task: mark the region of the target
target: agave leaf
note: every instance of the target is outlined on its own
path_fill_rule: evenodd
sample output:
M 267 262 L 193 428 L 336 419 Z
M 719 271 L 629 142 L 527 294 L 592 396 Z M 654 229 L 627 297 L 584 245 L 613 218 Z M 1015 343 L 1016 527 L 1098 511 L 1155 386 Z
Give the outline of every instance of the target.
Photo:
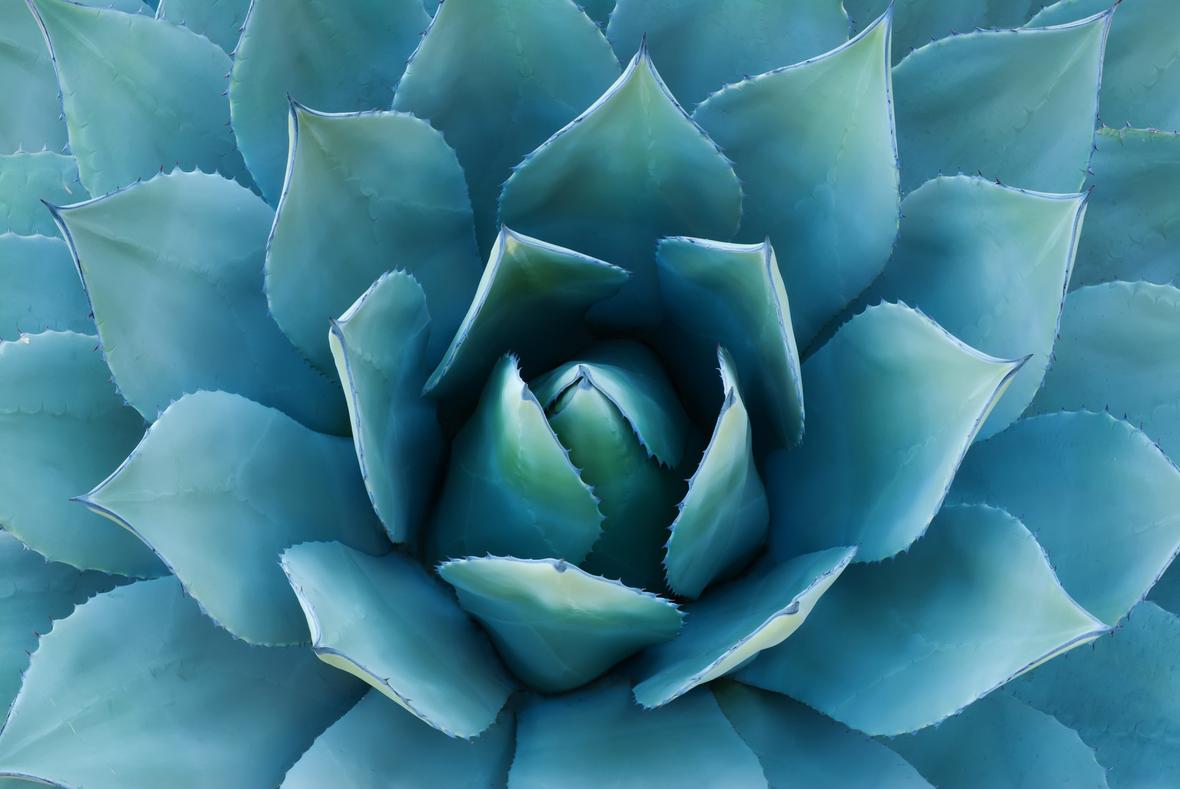
M 1092 145 L 1104 48 L 1112 14 L 1107 11 L 1086 20 L 1050 28 L 974 32 L 938 40 L 911 53 L 894 68 L 897 124 L 904 193 L 939 174 L 975 173 L 1016 186 L 1055 193 L 1077 192 L 1084 183 Z
M 798 342 L 806 348 L 820 328 L 872 281 L 887 260 L 898 230 L 899 183 L 889 67 L 890 14 L 885 14 L 857 38 L 818 58 L 743 81 L 719 91 L 698 107 L 693 116 L 730 156 L 747 195 L 740 240 L 748 242 L 772 241 L 793 307 L 794 331 Z
M 906 553 L 888 562 L 851 567 L 826 595 L 805 626 L 780 646 L 767 652 L 738 675 L 741 681 L 787 694 L 844 723 L 872 735 L 899 735 L 939 722 L 1029 668 L 1106 632 L 1108 628 L 1081 608 L 1065 593 L 1032 535 L 1019 521 L 998 509 L 979 505 L 944 507 L 927 534 Z
M 501 186 L 517 162 L 597 98 L 619 76 L 619 65 L 603 35 L 571 0 L 447 0 L 408 65 L 394 97 L 393 107 L 430 121 L 455 148 L 467 176 L 481 250 L 490 250 L 497 233 L 497 201 Z
M 1035 709 L 1006 693 L 996 693 L 972 705 L 940 725 L 891 740 L 888 745 L 939 787 L 950 789 L 986 789 L 1003 786 L 1066 786 L 1078 789 L 1107 789 L 1106 772 L 1096 760 L 1094 751 L 1081 740 L 1076 732 L 1049 715 Z
M 56 230 L 51 213 L 43 206 L 43 201 L 58 204 L 85 199 L 88 195 L 79 182 L 77 163 L 73 157 L 45 151 L 35 153 L 22 153 L 0 156 L 0 232 L 10 232 L 23 235 L 56 235 Z
M 900 60 L 912 50 L 943 37 L 980 28 L 1010 28 L 1020 26 L 1050 0 L 843 0 L 856 29 L 866 25 L 892 5 L 895 21 L 893 39 L 894 61 Z M 1110 6 L 1109 0 L 1103 0 L 1106 4 L 1094 11 L 1104 10 Z
M 714 590 L 704 599 L 689 606 L 685 628 L 675 639 L 647 650 L 640 658 L 635 671 L 639 680 L 634 689 L 635 699 L 646 708 L 663 706 L 696 687 L 728 674 L 765 650 L 776 646 L 788 638 L 805 622 L 817 602 L 847 567 L 856 551 L 852 548 L 834 548 L 795 558 L 748 575 L 724 587 Z
M 311 747 L 288 772 L 281 789 L 379 789 L 390 786 L 417 787 L 453 787 L 457 789 L 480 789 L 504 785 L 513 753 L 515 724 L 512 714 L 505 711 L 490 729 L 472 742 L 451 738 L 428 726 L 375 690 L 370 690 L 354 707 L 319 736 Z
M 725 397 L 710 440 L 700 463 L 688 484 L 688 492 L 680 504 L 678 516 L 672 524 L 664 562 L 669 587 L 682 596 L 694 599 L 717 578 L 731 575 L 745 565 L 765 540 L 769 524 L 769 509 L 766 494 L 755 464 L 751 423 L 741 393 L 733 359 L 723 347 L 718 353 Z
M 67 246 L 61 239 L 41 236 L 23 236 L 0 232 L 0 340 L 15 340 L 23 333 L 33 334 L 49 330 L 94 334 L 94 322 L 88 317 L 89 307 Z
M 903 202 L 900 236 L 892 257 L 881 276 L 862 296 L 864 304 L 883 300 L 902 301 L 924 312 L 954 336 L 986 353 L 1006 359 L 1030 355 L 979 432 L 980 439 L 996 434 L 1017 419 L 1032 401 L 1048 366 L 1086 208 L 1086 195 L 1052 195 L 1008 188 L 972 176 L 936 177 L 909 194 Z
M 284 773 L 323 728 L 342 714 L 359 696 L 362 685 L 319 664 L 305 649 L 250 647 L 215 626 L 182 591 L 177 580 L 171 577 L 131 584 L 99 596 L 80 606 L 41 640 L 0 738 L 0 774 L 29 778 L 56 785 L 117 789 L 166 786 L 184 789 L 213 786 L 239 789 L 278 785 Z
M 448 472 L 427 540 L 427 555 L 433 560 L 489 553 L 530 558 L 556 557 L 580 564 L 601 534 L 602 516 L 591 488 L 584 483 L 546 420 L 542 407 L 522 380 L 514 358 L 505 355 L 491 373 L 476 412 L 454 441 Z
M 734 732 L 709 691 L 702 689 L 686 696 L 673 707 L 645 711 L 634 705 L 625 684 L 608 683 L 572 694 L 533 702 L 518 714 L 517 748 L 508 783 L 509 789 L 541 789 L 556 786 L 577 789 L 668 786 L 739 787 L 754 789 L 768 786 L 756 757 Z
M 680 234 L 727 240 L 735 234 L 741 216 L 742 190 L 731 165 L 708 137 L 688 118 L 659 76 L 645 49 L 640 49 L 616 83 L 588 109 L 524 159 L 506 182 L 500 197 L 501 221 L 519 230 L 589 254 L 629 270 L 634 276 L 619 295 L 597 306 L 590 315 L 614 326 L 654 326 L 660 320 L 654 254 L 658 238 Z
M 460 605 L 486 627 L 511 671 L 534 688 L 545 693 L 565 692 L 592 680 L 623 659 L 648 646 L 672 639 L 681 628 L 682 614 L 671 601 L 585 572 L 558 559 L 526 560 L 488 556 L 453 560 L 440 565 L 438 573 L 457 590 Z
M 399 543 L 415 540 L 428 508 L 445 447 L 434 406 L 419 394 L 428 372 L 423 359 L 431 323 L 423 291 L 410 275 L 400 272 L 383 275 L 338 321 L 333 322 L 329 340 L 349 406 L 354 444 L 365 484 L 376 512 L 392 541 Z
M 307 633 L 301 613 L 276 560 L 283 548 L 307 540 L 336 539 L 374 554 L 387 548 L 357 472 L 350 441 L 310 431 L 281 413 L 238 396 L 221 392 L 200 392 L 185 396 L 165 410 L 132 453 L 113 474 L 80 500 L 87 506 L 136 532 L 165 562 L 212 619 L 246 642 L 265 645 L 306 643 Z
M 584 13 L 601 26 L 605 27 L 616 4 L 615 0 L 583 0 L 580 5 Z
M 69 498 L 92 487 L 123 459 L 141 437 L 144 427 L 141 417 L 119 399 L 93 337 L 69 332 L 47 332 L 0 344 L 0 443 L 4 448 L 0 479 L 0 526 L 49 559 L 76 567 L 138 577 L 151 577 L 164 573 L 164 567 L 135 536 L 69 502 Z
M 736 376 L 745 383 L 755 423 L 773 428 L 773 446 L 796 444 L 803 434 L 804 410 L 799 358 L 792 327 L 791 312 L 777 260 L 769 242 L 755 245 L 739 245 L 687 238 L 662 239 L 657 249 L 657 270 L 665 314 L 677 328 L 667 342 L 670 357 L 684 359 L 677 367 L 697 370 L 706 368 L 705 360 L 713 356 L 719 343 L 732 353 Z M 705 388 L 699 380 L 684 388 L 693 391 Z
M 711 686 L 720 707 L 740 736 L 757 755 L 769 782 L 778 789 L 807 789 L 811 787 L 859 787 L 874 786 L 892 789 L 930 789 L 930 785 L 909 765 L 886 747 L 828 718 L 789 698 L 731 682 L 719 682 Z
M 208 38 L 232 56 L 246 18 L 250 0 L 160 0 L 156 10 L 156 17 L 184 27 Z
M 1113 126 L 1125 125 L 1173 130 L 1180 130 L 1180 43 L 1175 34 L 1175 5 L 1169 0 L 1134 0 L 1120 3 L 1113 20 L 1102 76 L 1102 93 L 1099 113 L 1104 123 Z M 1042 26 L 1067 23 L 1107 9 L 1111 4 L 1110 0 L 1061 0 L 1042 11 L 1029 22 L 1029 26 Z
M 849 21 L 840 0 L 803 0 L 791 3 L 769 3 L 755 0 L 618 0 L 606 32 L 617 54 L 623 59 L 635 54 L 644 38 L 670 89 L 683 105 L 692 107 L 722 86 L 762 72 L 802 61 L 843 44 L 848 39 Z
M 29 0 L 49 44 L 62 94 L 71 151 L 76 158 L 82 185 L 93 195 L 104 194 L 172 167 L 193 168 L 214 172 L 251 184 L 229 127 L 229 110 L 224 93 L 225 77 L 231 65 L 226 53 L 202 36 L 142 14 L 129 15 L 112 9 L 83 6 L 66 0 Z
M 857 561 L 875 561 L 898 553 L 921 535 L 937 511 L 965 451 L 1021 362 L 997 360 L 963 344 L 920 313 L 901 305 L 883 304 L 867 309 L 844 325 L 803 367 L 804 393 L 809 406 L 808 430 L 801 444 L 791 452 L 773 454 L 764 473 L 771 501 L 771 554 L 783 558 L 838 545 L 858 545 Z
M 262 290 L 264 249 L 273 214 L 261 200 L 245 188 L 218 176 L 177 171 L 111 195 L 54 211 L 85 284 L 109 366 L 124 397 L 150 421 L 180 395 L 200 389 L 231 391 L 285 411 L 314 429 L 344 433 L 348 422 L 338 387 L 307 365 L 270 318 Z
M 1146 601 L 1135 608 L 1125 624 L 1109 636 L 1096 642 L 1092 649 L 1079 650 L 1043 666 L 1010 686 L 1013 695 L 1075 730 L 1106 769 L 1111 787 L 1138 787 L 1171 786 L 1180 782 L 1180 753 L 1174 745 L 1180 735 L 1180 674 L 1175 669 L 1176 654 L 1180 653 L 1180 623 L 1175 616 Z
M 1114 280 L 1143 280 L 1168 285 L 1180 279 L 1180 216 L 1175 208 L 1175 196 L 1180 189 L 1180 134 L 1150 130 L 1102 128 L 1098 131 L 1093 163 L 1091 209 L 1081 235 L 1075 272 L 1071 281 L 1074 287 Z
M 288 158 L 288 117 L 291 99 L 326 112 L 348 112 L 388 107 L 407 59 L 430 20 L 419 0 L 252 0 L 235 52 L 228 93 L 233 130 L 246 163 L 267 200 L 273 204 L 279 200 Z
M 357 676 L 425 722 L 451 737 L 472 738 L 491 726 L 514 687 L 484 635 L 457 606 L 453 598 L 413 560 L 396 552 L 379 558 L 355 551 L 339 543 L 307 543 L 285 550 L 281 562 L 308 620 L 315 654 L 330 665 Z
M 456 333 L 452 325 L 444 325 L 443 343 L 453 333 L 453 338 L 427 383 L 424 391 L 436 397 L 469 393 L 478 388 L 503 353 L 520 354 L 531 371 L 539 371 L 564 358 L 583 336 L 584 314 L 595 303 L 616 293 L 628 279 L 627 272 L 603 261 L 502 228 L 497 236 L 471 304 Z
M 374 112 L 329 115 L 292 104 L 290 116 L 290 165 L 267 250 L 266 286 L 269 305 L 277 323 L 301 352 L 321 370 L 333 372 L 332 359 L 325 339 L 328 322 L 346 310 L 378 276 L 395 266 L 412 274 L 424 289 L 434 326 L 426 356 L 437 361 L 459 323 L 475 289 L 480 269 L 463 173 L 442 136 L 423 121 L 402 113 Z

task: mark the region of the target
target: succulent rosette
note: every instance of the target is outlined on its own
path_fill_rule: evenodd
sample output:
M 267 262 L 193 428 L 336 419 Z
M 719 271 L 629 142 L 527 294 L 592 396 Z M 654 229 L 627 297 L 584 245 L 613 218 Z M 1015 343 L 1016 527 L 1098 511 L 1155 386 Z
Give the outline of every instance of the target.
M 1168 570 L 1180 544 L 1180 185 L 1180 68 L 1180 20 L 1170 0 L 896 0 L 593 0 L 159 0 L 0 0 L 0 440 L 0 698 L 9 709 L 0 737 L 0 775 L 15 786 L 126 787 L 1158 787 L 1180 785 L 1180 571 Z

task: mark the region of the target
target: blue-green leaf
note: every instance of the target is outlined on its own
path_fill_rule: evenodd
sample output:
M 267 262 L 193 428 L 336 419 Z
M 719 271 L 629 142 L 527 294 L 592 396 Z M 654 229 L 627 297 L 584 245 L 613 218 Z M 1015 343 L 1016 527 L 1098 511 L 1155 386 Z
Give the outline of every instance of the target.
M 156 10 L 156 17 L 180 25 L 204 36 L 232 55 L 237 44 L 250 4 L 250 0 L 161 0 Z
M 693 106 L 724 85 L 780 67 L 795 64 L 843 44 L 848 39 L 849 21 L 840 0 L 802 0 L 790 3 L 771 3 L 753 0 L 618 0 L 606 32 L 619 58 L 630 58 L 645 39 L 670 88 L 684 106 Z
M 946 789 L 991 789 L 995 787 L 1070 787 L 1074 789 L 1107 789 L 1106 773 L 1095 759 L 1094 751 L 1081 740 L 1077 733 L 1051 716 L 1037 710 L 1006 693 L 997 693 L 977 702 L 938 726 L 891 740 L 888 745 L 939 787 Z
M 125 462 L 82 500 L 87 506 L 136 532 L 164 561 L 212 619 L 243 640 L 264 645 L 306 643 L 305 623 L 276 559 L 285 547 L 304 541 L 337 539 L 371 553 L 381 553 L 387 546 L 367 500 L 349 440 L 315 433 L 281 413 L 238 396 L 220 392 L 200 392 L 185 396 L 166 409 Z
M 308 366 L 270 318 L 263 290 L 264 250 L 273 212 L 252 192 L 219 176 L 177 171 L 104 197 L 54 211 L 84 281 L 108 363 L 123 396 L 149 421 L 180 395 L 201 389 L 230 391 L 283 410 L 314 429 L 344 433 L 347 429 L 347 413 L 337 385 Z
M 497 232 L 497 201 L 501 187 L 514 165 L 596 99 L 619 76 L 619 65 L 603 35 L 571 0 L 448 0 L 440 9 L 397 86 L 393 107 L 429 121 L 455 148 L 467 176 L 482 251 L 490 249 Z
M 1060 585 L 1035 539 L 1020 522 L 998 509 L 979 505 L 944 507 L 925 536 L 906 553 L 883 563 L 854 566 L 829 590 L 803 629 L 738 674 L 740 681 L 787 694 L 844 723 L 872 735 L 900 735 L 938 722 L 1037 664 L 1104 633 L 1109 629 L 1077 605 Z
M 1001 358 L 1031 357 L 1019 371 L 980 431 L 981 439 L 993 435 L 1017 419 L 1032 400 L 1043 379 L 1055 341 L 1066 286 L 1069 280 L 1086 206 L 1086 195 L 1051 195 L 1004 187 L 976 177 L 957 176 L 932 179 L 904 198 L 899 242 L 887 267 L 862 298 L 866 304 L 884 300 L 904 302 L 922 311 L 959 339 L 977 349 Z
M 733 354 L 736 376 L 743 382 L 754 422 L 774 428 L 774 447 L 795 444 L 803 434 L 804 409 L 799 357 L 792 328 L 791 312 L 776 256 L 769 242 L 755 245 L 736 245 L 689 238 L 671 238 L 660 241 L 657 253 L 657 269 L 665 316 L 680 329 L 668 340 L 674 357 L 687 357 L 680 366 L 703 370 L 720 344 Z
M 1009 686 L 1012 694 L 1076 731 L 1083 741 L 1093 749 L 1099 762 L 1106 768 L 1110 787 L 1166 787 L 1180 784 L 1180 751 L 1175 747 L 1180 734 L 1180 673 L 1176 669 L 1176 657 L 1180 652 L 1180 619 L 1147 601 L 1138 605 L 1122 628 L 1095 643 L 1092 649 L 1082 649 L 1051 662 Z
M 617 293 L 629 277 L 627 272 L 603 261 L 526 236 L 502 226 L 493 246 L 473 300 L 457 332 L 445 324 L 445 337 L 454 336 L 426 385 L 426 393 L 437 396 L 465 394 L 471 396 L 505 352 L 519 354 L 529 372 L 539 372 L 564 358 L 583 338 L 585 312 L 594 304 Z
M 0 443 L 4 448 L 0 470 L 0 526 L 49 559 L 80 568 L 146 578 L 164 573 L 164 567 L 134 535 L 69 502 L 70 497 L 83 493 L 101 480 L 126 457 L 143 434 L 144 423 L 137 413 L 123 403 L 113 386 L 94 337 L 66 332 L 47 332 L 0 344 Z
M 804 623 L 821 597 L 836 581 L 851 561 L 855 548 L 833 548 L 825 551 L 798 557 L 753 573 L 724 587 L 714 590 L 704 599 L 688 606 L 685 628 L 675 639 L 647 650 L 640 658 L 635 670 L 638 680 L 634 690 L 635 699 L 646 709 L 666 705 L 694 688 L 725 675 L 788 638 Z
M 648 646 L 672 639 L 681 628 L 682 615 L 673 602 L 585 572 L 560 560 L 524 560 L 489 556 L 453 560 L 439 566 L 439 574 L 456 589 L 461 607 L 483 623 L 511 671 L 531 687 L 546 693 L 565 692 L 592 680 L 623 659 Z
M 41 236 L 21 236 L 9 233 L 0 233 L 0 340 L 15 340 L 23 333 L 33 334 L 49 330 L 94 334 L 94 323 L 88 316 L 89 307 L 67 246 L 61 239 Z
M 431 321 L 422 289 L 410 275 L 400 272 L 384 275 L 333 325 L 329 340 L 348 403 L 354 443 L 364 481 L 375 510 L 392 542 L 414 542 L 427 512 L 445 446 L 434 406 L 420 395 L 427 373 L 424 357 Z
M 602 26 L 606 25 L 613 10 L 616 4 L 615 0 L 582 0 L 580 5 L 584 12 L 597 23 Z
M 1027 526 L 1046 551 L 1065 589 L 1085 608 L 1107 624 L 1114 625 L 1142 598 L 1180 550 L 1180 472 L 1149 438 L 1129 424 L 1102 412 L 1050 413 L 1021 420 L 1002 433 L 978 445 L 966 456 L 947 502 L 985 503 L 1005 509 Z
M 234 135 L 255 180 L 271 204 L 278 201 L 288 160 L 288 116 L 290 99 L 325 112 L 346 112 L 387 108 L 406 63 L 429 19 L 420 0 L 252 0 L 235 53 L 228 92 Z
M 269 305 L 277 323 L 301 352 L 322 371 L 334 369 L 326 338 L 329 321 L 340 315 L 383 273 L 395 267 L 411 273 L 424 289 L 433 325 L 427 356 L 431 363 L 439 358 L 460 322 L 476 287 L 480 269 L 463 171 L 442 136 L 423 121 L 402 113 L 376 112 L 330 115 L 291 105 L 291 160 L 267 250 L 266 286 Z
M 804 395 L 809 406 L 808 427 L 802 443 L 791 452 L 773 454 L 764 473 L 772 505 L 771 550 L 780 559 L 838 545 L 859 545 L 857 561 L 875 561 L 898 553 L 921 535 L 937 511 L 964 453 L 1020 363 L 995 359 L 965 345 L 921 314 L 900 304 L 880 304 L 857 315 L 803 365 Z
M 306 649 L 251 647 L 231 637 L 205 617 L 171 577 L 121 587 L 88 601 L 43 637 L 0 738 L 0 774 L 31 778 L 54 785 L 118 789 L 149 787 L 250 789 L 279 785 L 286 770 L 322 730 L 358 699 L 362 685 L 319 664 Z
M 76 157 L 81 183 L 91 194 L 101 195 L 173 167 L 196 168 L 251 183 L 228 126 L 229 109 L 225 95 L 225 76 L 232 65 L 226 53 L 204 37 L 148 16 L 79 5 L 67 0 L 30 0 L 50 46 L 62 94 L 71 152 Z
M 710 440 L 700 463 L 688 484 L 688 491 L 679 506 L 679 514 L 671 526 L 664 563 L 669 587 L 682 596 L 695 599 L 715 579 L 731 575 L 745 565 L 765 540 L 769 524 L 769 508 L 765 490 L 755 464 L 751 422 L 742 398 L 734 361 L 723 347 L 718 353 L 725 397 Z
M 1180 213 L 1176 208 L 1176 196 L 1180 191 L 1180 134 L 1150 130 L 1102 128 L 1098 131 L 1093 162 L 1092 192 L 1089 214 L 1081 234 L 1075 272 L 1071 282 L 1074 287 L 1114 280 L 1143 280 L 1163 284 L 1180 282 Z
M 456 789 L 483 789 L 504 785 L 513 753 L 515 725 L 513 716 L 505 711 L 492 728 L 473 741 L 451 738 L 424 723 L 375 690 L 370 690 L 354 707 L 319 736 L 311 747 L 288 772 L 281 789 L 381 789 L 391 787 L 444 787 Z
M 648 711 L 635 706 L 626 685 L 611 683 L 566 696 L 532 702 L 519 713 L 516 756 L 509 774 L 508 789 L 549 789 L 557 785 L 569 789 L 594 789 L 606 786 L 628 789 L 662 786 L 735 787 L 755 789 L 768 787 L 756 757 L 735 733 L 710 693 L 703 689 L 686 696 L 674 706 Z
M 514 357 L 504 356 L 490 375 L 477 410 L 455 440 L 447 476 L 427 539 L 427 555 L 433 560 L 484 554 L 511 555 L 523 558 L 560 558 L 579 564 L 600 536 L 602 518 L 594 492 L 582 479 L 546 420 L 543 408 L 522 380 Z
M 281 563 L 306 615 L 316 655 L 330 665 L 357 676 L 425 722 L 451 737 L 473 738 L 491 726 L 514 687 L 482 632 L 468 619 L 451 596 L 414 561 L 398 552 L 375 558 L 337 543 L 306 543 L 286 550 Z
M 1104 48 L 1111 17 L 1110 11 L 1079 22 L 1051 28 L 975 32 L 938 40 L 911 53 L 894 70 L 898 137 L 903 178 L 901 187 L 905 193 L 938 174 L 975 173 L 1023 188 L 1055 193 L 1077 192 L 1084 182 L 1091 153 Z
M 56 230 L 51 213 L 43 206 L 43 201 L 58 205 L 81 200 L 89 196 L 79 182 L 77 164 L 73 157 L 43 151 L 36 153 L 22 153 L 0 156 L 0 233 L 11 232 L 23 235 L 56 235 Z
M 900 60 L 914 49 L 946 36 L 970 31 L 979 28 L 1012 28 L 1024 24 L 1034 12 L 1043 6 L 1049 0 L 844 0 L 844 5 L 852 19 L 856 28 L 863 27 L 891 6 L 895 20 L 893 36 L 894 61 Z M 1105 3 L 1099 11 L 1108 8 L 1111 0 L 1101 0 Z
M 792 302 L 795 336 L 807 348 L 820 328 L 872 281 L 887 260 L 897 232 L 899 198 L 897 152 L 894 131 L 889 63 L 890 17 L 888 13 L 851 42 L 816 59 L 767 73 L 723 89 L 698 107 L 693 116 L 733 160 L 747 197 L 739 240 L 756 243 L 770 237 Z
M 500 200 L 502 222 L 521 231 L 581 251 L 626 269 L 634 276 L 620 294 L 594 309 L 590 315 L 614 326 L 652 326 L 659 322 L 660 310 L 654 260 L 657 239 L 665 236 L 686 235 L 726 240 L 735 235 L 741 216 L 742 190 L 734 170 L 712 141 L 688 118 L 659 76 L 645 49 L 641 49 L 615 84 L 587 110 L 524 159 L 504 185 Z
M 769 782 L 777 789 L 813 789 L 817 787 L 836 787 L 848 789 L 872 786 L 891 789 L 931 789 L 911 766 L 884 746 L 787 697 L 731 682 L 717 682 L 712 688 L 718 702 L 739 735 L 757 755 Z

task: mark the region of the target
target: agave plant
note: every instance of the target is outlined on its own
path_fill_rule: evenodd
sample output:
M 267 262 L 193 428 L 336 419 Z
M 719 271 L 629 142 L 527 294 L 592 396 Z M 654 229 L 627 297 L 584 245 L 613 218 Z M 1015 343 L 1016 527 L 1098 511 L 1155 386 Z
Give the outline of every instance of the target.
M 1180 455 L 1180 137 L 1180 87 L 1180 29 L 1170 0 L 903 0 L 593 0 L 159 0 L 0 0 L 0 231 L 0 566 L 1 781 L 72 787 L 999 787 L 1159 787 L 1180 785 L 1180 569 Z

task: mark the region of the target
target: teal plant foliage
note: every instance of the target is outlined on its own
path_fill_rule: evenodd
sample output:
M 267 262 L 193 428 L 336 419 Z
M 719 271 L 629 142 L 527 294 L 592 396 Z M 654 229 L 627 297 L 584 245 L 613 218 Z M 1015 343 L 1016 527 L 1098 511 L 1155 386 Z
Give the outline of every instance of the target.
M 1180 65 L 1180 22 L 1170 0 L 248 0 L 0 0 L 0 705 L 0 785 L 118 788 L 654 787 L 1168 787 L 1180 782 L 1180 564 Z

